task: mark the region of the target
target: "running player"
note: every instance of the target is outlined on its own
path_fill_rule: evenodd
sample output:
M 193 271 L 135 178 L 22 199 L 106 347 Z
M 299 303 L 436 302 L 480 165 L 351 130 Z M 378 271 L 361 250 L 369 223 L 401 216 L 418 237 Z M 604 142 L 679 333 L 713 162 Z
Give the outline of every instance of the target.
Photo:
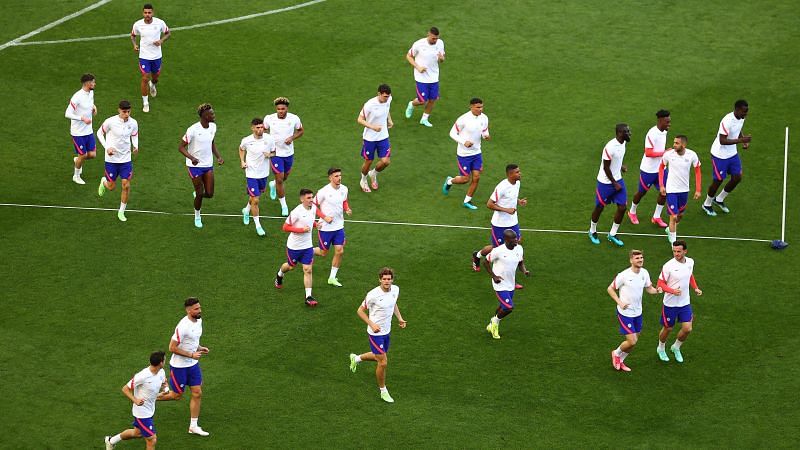
M 320 256 L 326 256 L 332 245 L 334 249 L 331 271 L 327 283 L 338 287 L 342 286 L 337 277 L 341 263 L 346 239 L 344 228 L 344 212 L 349 216 L 352 212 L 348 200 L 348 188 L 341 183 L 341 168 L 332 168 L 327 171 L 330 183 L 320 189 L 317 193 L 314 201 L 318 209 L 318 215 L 322 214 L 324 222 L 320 224 L 318 235 L 319 239 L 318 246 L 314 250 L 314 254 Z M 330 223 L 324 218 L 331 218 Z
M 665 348 L 667 339 L 674 326 L 680 321 L 681 327 L 676 340 L 670 348 L 677 362 L 681 363 L 684 361 L 681 351 L 681 347 L 692 330 L 693 318 L 693 312 L 690 303 L 689 287 L 693 289 L 696 295 L 700 296 L 704 293 L 699 288 L 693 275 L 694 259 L 686 257 L 687 251 L 686 241 L 676 240 L 672 245 L 673 258 L 664 265 L 658 280 L 658 287 L 662 289 L 664 294 L 661 318 L 662 329 L 659 334 L 659 343 L 657 349 L 657 354 L 662 361 L 669 361 Z
M 316 307 L 318 302 L 312 295 L 312 273 L 314 252 L 311 231 L 316 225 L 315 220 L 317 213 L 317 208 L 314 202 L 314 192 L 304 188 L 300 190 L 300 204 L 292 210 L 285 221 L 282 230 L 289 233 L 287 240 L 287 262 L 283 263 L 277 272 L 274 284 L 277 289 L 282 288 L 284 275 L 295 268 L 298 262 L 302 265 L 304 278 L 305 298 L 305 304 L 310 307 Z
M 95 75 L 88 73 L 81 76 L 82 87 L 71 98 L 65 112 L 65 117 L 71 120 L 70 128 L 73 146 L 77 156 L 73 158 L 74 165 L 73 182 L 84 186 L 85 182 L 81 177 L 84 160 L 96 158 L 96 146 L 94 134 L 92 128 L 92 116 L 97 115 L 97 109 L 94 103 L 94 89 L 96 85 Z
M 500 339 L 499 330 L 499 324 L 501 320 L 513 312 L 513 297 L 516 285 L 515 279 L 516 271 L 521 271 L 526 277 L 530 276 L 530 272 L 525 266 L 523 258 L 523 248 L 518 243 L 518 237 L 514 230 L 506 229 L 503 233 L 503 245 L 494 248 L 486 257 L 484 265 L 493 282 L 493 286 L 499 305 L 496 310 L 496 314 L 492 317 L 486 329 L 494 339 Z
M 179 145 L 179 152 L 186 157 L 186 166 L 194 188 L 194 223 L 197 228 L 202 228 L 201 211 L 203 198 L 212 198 L 214 194 L 214 178 L 212 153 L 221 166 L 224 162 L 217 150 L 214 139 L 216 133 L 215 114 L 212 105 L 205 103 L 199 106 L 197 110 L 200 120 L 188 128 Z
M 242 139 L 239 148 L 240 167 L 245 170 L 247 189 L 249 200 L 247 204 L 242 210 L 244 224 L 248 225 L 252 216 L 256 227 L 256 231 L 259 236 L 264 236 L 265 232 L 260 224 L 259 211 L 259 197 L 266 187 L 269 173 L 270 157 L 275 155 L 275 142 L 270 135 L 263 136 L 265 130 L 263 120 L 255 117 L 251 122 L 251 128 L 252 134 Z
M 608 142 L 604 148 L 602 155 L 600 168 L 597 176 L 596 199 L 596 206 L 591 216 L 589 235 L 590 241 L 597 246 L 600 242 L 597 232 L 597 222 L 606 205 L 612 202 L 618 204 L 611 229 L 608 235 L 608 240 L 617 246 L 621 247 L 625 244 L 615 236 L 624 217 L 627 203 L 627 196 L 625 184 L 621 173 L 628 171 L 623 162 L 626 149 L 626 143 L 630 141 L 631 133 L 629 126 L 624 123 L 620 123 L 616 125 L 616 137 Z
M 413 114 L 414 107 L 424 105 L 424 112 L 419 123 L 427 127 L 433 126 L 429 121 L 429 116 L 439 96 L 439 63 L 443 62 L 445 58 L 444 41 L 439 38 L 439 31 L 437 27 L 430 27 L 426 37 L 415 41 L 405 58 L 414 69 L 414 75 L 416 86 L 416 97 L 409 102 L 405 111 L 405 117 L 410 119 Z
M 133 50 L 139 52 L 139 66 L 142 76 L 140 85 L 143 104 L 143 112 L 149 112 L 149 105 L 148 96 L 157 97 L 157 85 L 162 63 L 162 44 L 171 36 L 169 28 L 164 21 L 153 16 L 153 5 L 148 3 L 143 6 L 143 18 L 134 23 L 131 33 L 131 39 Z M 139 45 L 137 45 L 136 36 L 139 36 Z
M 288 112 L 290 101 L 285 97 L 278 97 L 273 102 L 277 112 L 264 117 L 265 130 L 275 139 L 276 155 L 271 160 L 271 168 L 275 175 L 275 179 L 269 183 L 270 191 L 270 197 L 273 201 L 277 197 L 280 203 L 282 216 L 288 216 L 288 208 L 285 197 L 285 189 L 284 184 L 292 169 L 294 160 L 294 141 L 304 135 L 304 129 L 298 116 Z
M 360 186 L 363 192 L 371 192 L 367 177 L 369 177 L 372 189 L 378 189 L 377 173 L 383 171 L 390 163 L 391 145 L 390 145 L 388 129 L 393 127 L 393 122 L 390 114 L 391 94 L 391 88 L 386 84 L 380 84 L 377 96 L 367 101 L 360 112 L 356 121 L 365 128 L 362 134 L 363 142 L 361 155 L 364 160 L 362 165 Z M 380 159 L 373 169 L 369 169 L 376 155 Z
M 749 111 L 749 106 L 746 100 L 736 100 L 733 111 L 728 114 L 721 120 L 717 136 L 712 144 L 711 150 L 713 170 L 712 174 L 713 178 L 708 190 L 708 194 L 702 206 L 708 216 L 717 216 L 711 204 L 718 206 L 725 213 L 729 213 L 730 209 L 725 205 L 725 199 L 736 187 L 742 179 L 742 171 L 741 162 L 736 145 L 741 143 L 743 149 L 748 149 L 751 141 L 751 136 L 741 134 L 745 119 Z M 724 187 L 722 192 L 715 196 L 719 187 L 729 173 L 731 178 Z
M 127 221 L 125 210 L 129 199 L 130 185 L 133 173 L 132 160 L 132 154 L 138 154 L 138 145 L 139 134 L 137 121 L 130 116 L 132 106 L 128 100 L 121 100 L 118 106 L 118 114 L 105 120 L 97 132 L 97 138 L 105 150 L 105 175 L 101 177 L 98 189 L 98 195 L 103 196 L 107 190 L 115 190 L 116 180 L 119 176 L 122 182 L 121 201 L 117 216 L 119 220 L 123 222 Z
M 670 127 L 671 120 L 669 111 L 661 109 L 656 113 L 657 124 L 650 129 L 645 137 L 644 152 L 640 166 L 640 175 L 638 191 L 633 197 L 631 207 L 628 215 L 632 224 L 637 225 L 639 221 L 637 215 L 637 208 L 640 201 L 653 185 L 660 191 L 658 168 L 665 150 L 667 133 Z M 659 192 L 655 209 L 651 222 L 664 229 L 668 225 L 660 218 L 666 198 Z
M 483 112 L 483 101 L 478 97 L 470 99 L 470 110 L 459 117 L 451 129 L 450 137 L 458 143 L 457 150 L 457 162 L 460 175 L 455 177 L 447 177 L 442 188 L 443 194 L 447 196 L 453 184 L 461 184 L 470 183 L 463 203 L 464 207 L 473 210 L 479 209 L 471 201 L 473 195 L 477 188 L 483 166 L 481 150 L 481 139 L 489 140 L 491 137 L 489 133 L 489 119 Z
M 695 178 L 695 187 L 694 200 L 700 199 L 702 187 L 700 162 L 696 153 L 686 147 L 688 139 L 685 135 L 679 135 L 674 139 L 673 148 L 665 153 L 659 168 L 659 182 L 661 194 L 666 196 L 668 212 L 670 216 L 667 232 L 669 243 L 675 243 L 677 225 L 682 218 L 688 200 L 690 168 L 694 166 Z M 670 176 L 664 180 L 668 168 Z

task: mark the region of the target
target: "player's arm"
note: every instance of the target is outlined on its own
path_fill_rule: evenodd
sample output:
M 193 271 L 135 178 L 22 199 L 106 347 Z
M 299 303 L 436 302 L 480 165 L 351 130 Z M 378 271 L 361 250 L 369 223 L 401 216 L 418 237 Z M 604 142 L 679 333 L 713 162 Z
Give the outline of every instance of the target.
M 76 120 L 81 121 L 89 125 L 92 121 L 92 119 L 88 117 L 76 114 L 77 109 L 75 105 L 75 100 L 71 99 L 65 111 L 65 117 L 71 120 Z
M 398 321 L 398 323 L 401 328 L 405 328 L 408 322 L 404 320 L 400 312 L 399 307 L 395 304 L 393 312 Z
M 612 184 L 617 191 L 622 189 L 621 185 L 614 179 L 613 174 L 611 170 L 611 159 L 603 159 L 603 170 L 608 179 L 612 181 Z
M 530 271 L 527 268 L 524 263 L 524 260 L 522 260 L 518 263 L 517 270 L 519 271 L 525 275 L 527 277 L 531 276 L 530 275 Z
M 350 207 L 348 199 L 346 198 L 343 203 L 343 211 L 348 215 L 352 215 L 352 211 Z
M 294 226 L 292 222 L 293 218 L 292 213 L 287 218 L 282 227 L 282 231 L 293 233 L 304 233 L 310 231 L 310 227 L 300 227 Z
M 426 68 L 416 63 L 415 58 L 414 60 L 413 48 L 406 53 L 406 59 L 412 67 L 414 67 L 418 72 L 422 73 L 426 71 Z
M 299 127 L 295 129 L 294 133 L 290 137 L 286 139 L 285 144 L 288 145 L 295 140 L 301 137 L 304 133 L 304 129 L 302 125 L 303 124 L 299 124 Z
M 373 125 L 368 122 L 367 122 L 363 108 L 362 109 L 357 119 L 357 122 L 361 125 L 374 131 L 379 132 L 381 131 L 381 127 L 378 125 Z
M 188 135 L 184 135 L 180 142 L 179 147 L 179 152 L 185 157 L 191 161 L 193 165 L 197 165 L 200 161 L 189 153 L 187 147 L 189 143 L 189 139 Z
M 666 281 L 663 277 L 663 271 L 662 274 L 659 278 L 657 285 L 657 287 L 661 289 L 664 292 L 675 295 L 681 295 L 681 290 L 678 288 L 674 289 L 669 287 Z
M 135 27 L 134 27 L 131 32 L 131 40 L 134 52 L 135 51 L 139 51 L 139 46 L 137 45 L 136 36 L 136 31 Z
M 487 272 L 495 283 L 499 283 L 504 279 L 500 276 L 493 273 L 491 262 L 490 264 L 491 257 L 491 253 L 485 258 L 484 259 L 484 266 Z
M 619 297 L 616 288 L 616 277 L 615 280 L 608 286 L 607 291 L 609 295 L 615 302 L 618 306 L 623 309 L 628 309 L 629 303 L 622 301 Z
M 134 379 L 131 379 L 130 383 L 123 386 L 122 389 L 122 393 L 133 403 L 140 406 L 144 403 L 144 399 L 140 399 L 134 396 L 133 392 L 132 387 L 134 383 Z
M 380 332 L 380 326 L 370 320 L 367 314 L 366 298 L 360 305 L 357 311 L 357 315 L 375 332 Z
M 489 130 L 488 119 L 486 125 L 486 126 L 481 132 L 481 137 L 485 140 L 490 140 L 491 138 L 491 134 L 490 136 Z
M 391 116 L 391 112 L 389 111 L 387 114 L 387 126 L 388 128 L 392 128 L 393 126 L 393 121 Z
M 220 155 L 217 149 L 215 142 L 215 140 L 212 140 L 211 147 L 213 155 L 215 156 L 219 165 L 225 164 L 223 159 Z
M 139 148 L 139 136 L 138 123 L 133 130 L 130 137 L 132 146 L 132 151 L 134 154 L 138 154 Z
M 327 216 L 322 210 L 320 202 L 317 199 L 317 197 L 314 198 L 314 203 L 316 206 L 316 216 L 323 220 L 327 223 L 331 223 L 334 219 L 330 216 Z M 323 197 L 323 201 L 324 203 L 324 199 Z
M 463 126 L 463 124 L 460 128 L 458 122 L 455 122 L 453 126 L 450 131 L 449 135 L 453 140 L 462 145 L 468 148 L 472 146 L 472 143 L 468 141 L 460 136 L 460 132 Z M 469 142 L 469 145 L 466 144 Z
M 701 166 L 698 161 L 698 164 L 694 168 L 696 189 L 693 198 L 696 200 L 701 197 L 702 185 L 702 181 Z
M 239 156 L 240 162 L 240 166 L 242 169 L 246 169 L 247 165 L 245 159 L 246 150 L 240 146 L 238 149 Z
M 202 355 L 200 352 L 191 352 L 187 350 L 181 349 L 179 346 L 179 342 L 172 338 L 169 344 L 169 351 L 174 354 L 178 354 L 178 355 L 194 359 L 199 360 Z
M 160 39 L 155 41 L 154 40 L 154 45 L 158 46 L 162 45 L 165 41 L 171 37 L 171 33 L 169 29 L 167 28 L 163 33 Z
M 106 144 L 106 123 L 104 122 L 98 129 L 96 133 L 98 142 L 105 148 L 107 153 L 112 156 L 114 149 L 112 148 L 108 148 Z
M 700 289 L 699 288 L 695 278 L 693 274 L 690 277 L 690 285 L 698 296 L 702 295 L 702 290 Z
M 665 167 L 666 169 L 665 161 L 664 163 L 663 159 L 659 165 L 658 172 L 658 178 L 660 189 L 661 196 L 662 195 L 666 195 L 666 191 L 664 181 Z
M 499 211 L 504 212 L 509 214 L 513 214 L 516 212 L 516 208 L 506 208 L 499 206 L 496 202 L 494 198 L 490 198 L 487 202 L 487 207 L 492 210 L 495 211 Z

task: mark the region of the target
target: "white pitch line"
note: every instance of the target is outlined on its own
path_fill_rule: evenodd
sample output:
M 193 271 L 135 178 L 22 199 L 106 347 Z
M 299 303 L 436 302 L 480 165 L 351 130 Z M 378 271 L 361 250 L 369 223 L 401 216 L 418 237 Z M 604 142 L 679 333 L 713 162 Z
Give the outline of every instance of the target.
M 34 36 L 81 15 L 112 1 L 110 0 L 100 0 L 100 1 L 69 15 L 62 17 L 62 18 L 45 25 L 20 37 L 14 39 L 4 44 L 0 45 L 0 51 L 1 51 L 10 46 L 21 45 L 21 41 Z
M 283 8 L 226 19 L 192 25 L 169 28 L 173 31 L 187 30 L 236 22 L 264 16 L 276 14 L 298 9 L 327 1 L 325 0 L 313 0 L 303 3 Z M 20 42 L 14 42 L 22 39 L 20 38 L 5 45 L 12 45 L 17 46 L 42 45 L 90 41 L 105 40 L 130 37 L 130 33 L 124 34 L 101 36 L 65 39 L 59 40 Z M 1 50 L 6 47 L 0 47 Z
M 347 219 L 345 223 L 354 223 L 388 225 L 439 228 L 482 230 L 490 230 L 490 227 L 443 224 L 378 221 L 353 220 Z M 118 211 L 114 208 L 84 207 L 74 206 L 48 205 L 4 203 L 0 203 L 0 206 L 11 207 L 58 209 L 100 211 Z M 764 239 L 729 237 L 707 236 L 681 235 L 682 238 L 738 241 L 761 242 L 771 242 L 771 240 Z M 540 233 L 579 234 L 587 234 L 587 230 L 565 230 L 521 228 L 521 231 Z M 126 212 L 149 214 L 185 216 L 190 216 L 194 213 L 177 213 L 161 211 L 127 209 Z M 664 238 L 666 234 L 628 233 L 618 233 L 619 235 L 653 237 Z M 232 217 L 241 218 L 240 214 L 205 213 L 201 216 L 212 217 Z M 286 220 L 283 216 L 259 216 L 263 219 L 275 219 Z M 608 232 L 597 232 L 604 235 Z

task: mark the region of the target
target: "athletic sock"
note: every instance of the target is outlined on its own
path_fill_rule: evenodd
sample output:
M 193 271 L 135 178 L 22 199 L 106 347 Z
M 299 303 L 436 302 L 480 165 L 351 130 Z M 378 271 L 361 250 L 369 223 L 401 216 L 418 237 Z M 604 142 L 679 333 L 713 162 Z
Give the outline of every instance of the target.
M 609 235 L 614 236 L 616 235 L 620 224 L 614 223 L 612 223 L 611 229 L 609 233 Z
M 310 297 L 312 294 L 312 288 L 305 288 L 305 293 L 306 297 Z
M 81 172 L 81 169 L 74 167 L 74 175 L 75 177 L 80 176 Z
M 624 360 L 629 354 L 630 353 L 620 351 L 619 353 L 618 351 L 618 355 L 621 361 L 625 361 Z
M 121 202 L 120 204 L 119 211 L 120 213 L 124 213 L 126 209 L 127 204 Z
M 637 209 L 638 205 L 637 203 L 632 203 L 630 209 L 630 213 L 635 214 L 636 214 Z
M 112 445 L 116 445 L 118 443 L 122 441 L 121 433 L 110 438 L 110 442 Z
M 331 278 L 335 279 L 337 275 L 339 268 L 337 267 L 331 267 L 330 276 L 329 278 Z
M 453 184 L 452 182 L 452 178 L 448 178 L 446 182 L 447 185 L 451 185 Z
M 195 428 L 193 427 L 198 427 L 198 419 L 200 418 L 190 418 L 190 427 Z
M 703 206 L 708 207 L 712 206 L 712 197 L 707 195 L 707 196 L 704 202 L 703 201 Z
M 356 363 L 360 363 L 362 360 L 360 356 L 361 355 L 356 355 L 355 358 L 354 357 Z
M 721 203 L 724 202 L 725 198 L 728 196 L 729 192 L 728 192 L 723 189 L 716 197 L 716 201 Z
M 681 346 L 683 342 L 680 341 L 676 339 L 676 340 L 673 345 L 673 347 L 678 348 L 678 350 Z
M 669 232 L 669 236 L 671 241 L 673 242 L 675 241 L 677 237 L 677 233 L 675 232 Z
M 467 196 L 464 197 L 464 203 L 469 203 L 472 199 L 472 197 L 467 195 Z
M 496 315 L 491 318 L 491 322 L 494 324 L 499 324 L 500 320 L 497 316 L 498 315 Z
M 286 208 L 287 206 L 285 197 L 280 197 L 279 200 L 280 204 L 282 208 Z
M 614 350 L 614 354 L 619 357 L 622 352 L 621 349 L 621 345 Z
M 377 176 L 377 173 L 375 169 L 371 169 L 368 173 L 369 177 L 374 178 Z
M 384 386 L 379 388 L 381 393 L 388 393 L 388 389 Z
M 201 217 L 200 210 L 196 209 L 194 211 L 194 215 L 195 219 L 200 219 Z
M 597 223 L 592 221 L 590 223 L 590 233 L 596 233 L 597 231 Z
M 144 105 L 150 104 L 149 103 L 148 96 L 144 95 L 146 96 L 142 96 L 143 104 Z
M 663 210 L 664 205 L 657 204 L 654 211 L 653 218 L 660 218 Z
M 665 351 L 665 344 L 667 343 L 659 341 L 658 348 L 659 351 Z
M 427 120 L 429 118 L 429 114 L 425 113 L 424 112 L 421 118 L 421 120 Z
M 261 228 L 260 220 L 259 216 L 253 216 L 254 221 L 257 228 Z
M 277 276 L 279 277 L 283 277 L 285 275 L 283 271 L 279 268 L 279 270 L 277 272 Z
M 364 182 L 364 184 L 367 180 L 367 175 L 362 173 L 361 176 L 361 182 Z
M 244 209 L 245 212 L 249 214 L 251 210 L 251 204 L 248 202 Z

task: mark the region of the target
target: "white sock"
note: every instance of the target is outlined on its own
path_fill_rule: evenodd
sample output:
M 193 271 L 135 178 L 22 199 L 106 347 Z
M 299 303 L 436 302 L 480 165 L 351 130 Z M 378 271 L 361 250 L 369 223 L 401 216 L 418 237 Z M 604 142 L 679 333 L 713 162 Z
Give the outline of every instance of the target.
M 312 288 L 305 288 L 305 293 L 306 297 L 310 297 L 312 294 Z
M 368 173 L 369 177 L 374 178 L 377 176 L 377 173 L 375 169 L 371 169 Z
M 632 203 L 630 208 L 630 212 L 633 214 L 636 214 L 638 206 L 638 204 L 636 203 Z
M 194 211 L 194 215 L 195 219 L 200 219 L 201 217 L 200 210 L 195 209 Z
M 421 120 L 427 120 L 429 118 L 429 114 L 425 113 L 423 113 Z
M 379 388 L 381 393 L 388 393 L 388 389 L 384 386 Z
M 113 446 L 114 445 L 122 441 L 121 434 L 118 434 L 110 438 L 110 442 Z
M 653 218 L 660 218 L 663 210 L 664 205 L 656 204 L 655 210 L 653 216 Z
M 124 213 L 127 205 L 126 203 L 122 203 L 121 201 L 120 205 L 119 210 L 120 213 Z
M 728 196 L 729 192 L 728 192 L 723 189 L 716 197 L 716 201 L 719 202 L 724 202 L 724 199 Z
M 625 361 L 623 360 L 630 354 L 625 352 L 620 351 L 618 355 L 621 361 Z
M 491 318 L 491 322 L 494 324 L 498 324 L 500 321 L 500 320 L 496 315 Z
M 464 197 L 464 203 L 467 203 L 471 201 L 472 199 L 472 197 L 467 195 L 467 196 Z
M 612 223 L 611 229 L 609 233 L 611 236 L 615 236 L 617 233 L 620 224 L 614 223 Z
M 257 228 L 261 228 L 260 220 L 259 216 L 253 216 L 254 221 Z
M 592 221 L 590 223 L 590 233 L 596 233 L 597 231 L 597 223 Z
M 664 351 L 665 349 L 665 344 L 667 343 L 659 341 L 658 348 L 659 351 Z
M 244 209 L 245 213 L 247 213 L 249 214 L 251 210 L 251 204 L 248 202 Z
M 680 341 L 676 339 L 676 340 L 672 346 L 679 349 L 681 346 L 683 342 Z
M 703 206 L 708 207 L 712 206 L 712 197 L 707 195 L 707 196 L 704 202 L 703 201 Z
M 280 197 L 279 200 L 280 204 L 282 208 L 286 208 L 287 206 L 286 202 L 285 197 Z
M 361 176 L 361 182 L 366 183 L 367 179 L 367 175 L 362 173 Z
M 677 233 L 675 232 L 669 232 L 669 237 L 671 242 L 675 242 L 676 241 L 676 237 Z
M 330 276 L 329 278 L 336 278 L 339 268 L 337 267 L 331 267 Z
M 452 182 L 452 178 L 448 178 L 446 182 L 447 185 L 451 185 L 453 184 Z
M 195 428 L 193 427 L 198 427 L 198 422 L 199 418 L 190 418 L 190 427 Z
M 284 273 L 280 268 L 277 273 L 278 277 L 283 277 L 285 274 Z
M 143 104 L 143 105 L 147 105 L 149 103 L 148 96 L 142 96 Z
M 81 175 L 81 169 L 78 168 L 74 168 L 74 177 L 77 177 Z
M 362 360 L 360 356 L 361 355 L 356 355 L 355 358 L 354 357 L 356 363 L 360 363 Z
M 618 346 L 617 349 L 614 350 L 614 354 L 619 357 L 622 352 L 621 350 L 621 346 Z

